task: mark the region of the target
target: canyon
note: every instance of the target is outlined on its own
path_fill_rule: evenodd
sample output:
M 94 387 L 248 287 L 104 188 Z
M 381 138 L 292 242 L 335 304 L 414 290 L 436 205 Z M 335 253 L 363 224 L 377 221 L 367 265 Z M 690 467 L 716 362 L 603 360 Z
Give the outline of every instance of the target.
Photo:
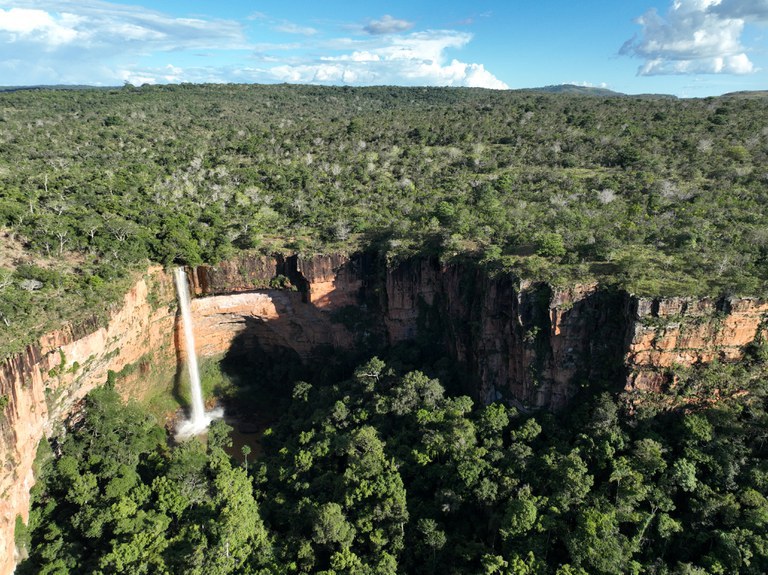
M 204 359 L 257 352 L 311 365 L 324 362 L 335 353 L 378 349 L 414 340 L 436 346 L 467 373 L 466 391 L 481 403 L 502 400 L 524 409 L 566 409 L 582 388 L 599 385 L 622 389 L 632 398 L 662 394 L 675 385 L 675 368 L 719 360 L 738 360 L 750 343 L 768 337 L 768 301 L 756 298 L 647 298 L 589 283 L 562 287 L 524 281 L 507 274 L 492 274 L 472 263 L 444 263 L 426 256 L 392 264 L 374 253 L 347 255 L 244 255 L 219 264 L 186 270 L 195 297 L 191 305 L 197 354 Z M 94 320 L 60 328 L 0 364 L 0 397 L 8 398 L 0 423 L 0 574 L 12 573 L 14 563 L 14 528 L 17 516 L 27 521 L 37 444 L 44 438 L 62 433 L 68 420 L 76 416 L 86 394 L 114 373 L 118 389 L 124 397 L 142 399 L 157 385 L 171 391 L 184 354 L 172 276 L 156 266 L 139 278 L 103 326 Z

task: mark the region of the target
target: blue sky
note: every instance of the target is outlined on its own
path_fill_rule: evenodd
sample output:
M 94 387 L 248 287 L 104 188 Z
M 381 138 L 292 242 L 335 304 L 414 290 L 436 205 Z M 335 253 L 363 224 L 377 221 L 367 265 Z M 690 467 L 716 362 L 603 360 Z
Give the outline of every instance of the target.
M 180 82 L 282 82 L 345 85 L 377 84 L 475 86 L 502 89 L 569 83 L 603 87 L 626 93 L 668 93 L 686 97 L 701 97 L 739 90 L 768 89 L 768 0 L 601 0 L 577 3 L 572 0 L 412 1 L 371 2 L 330 1 L 149 1 L 122 3 L 91 0 L 0 0 L 0 85 L 67 84 L 111 85 Z

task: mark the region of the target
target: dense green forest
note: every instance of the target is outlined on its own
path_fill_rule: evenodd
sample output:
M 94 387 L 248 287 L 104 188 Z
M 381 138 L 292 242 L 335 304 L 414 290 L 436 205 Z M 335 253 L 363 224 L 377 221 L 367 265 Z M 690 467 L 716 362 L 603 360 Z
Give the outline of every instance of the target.
M 753 392 L 729 401 L 692 410 L 657 410 L 650 404 L 629 413 L 621 399 L 598 391 L 562 414 L 527 414 L 497 403 L 478 407 L 469 397 L 447 395 L 437 375 L 452 371 L 442 360 L 432 364 L 416 357 L 420 372 L 399 358 L 389 363 L 374 358 L 359 366 L 347 380 L 319 385 L 298 381 L 277 412 L 277 421 L 264 433 L 262 455 L 256 460 L 245 447 L 236 459 L 227 455 L 228 431 L 223 421 L 213 423 L 205 447 L 197 438 L 174 446 L 160 427 L 136 405 L 124 406 L 110 385 L 89 394 L 84 415 L 64 438 L 42 445 L 38 457 L 41 479 L 34 488 L 29 531 L 20 524 L 17 539 L 31 554 L 17 569 L 18 574 L 300 574 L 441 574 L 556 575 L 638 573 L 659 574 L 760 574 L 768 572 L 768 414 L 766 406 L 768 348 L 757 346 L 740 366 L 715 364 L 689 372 L 688 379 L 726 381 Z
M 697 100 L 436 88 L 217 85 L 127 86 L 120 89 L 24 90 L 0 93 L 0 357 L 17 350 L 44 330 L 104 309 L 123 294 L 131 271 L 145 268 L 148 262 L 194 264 L 219 261 L 242 249 L 309 252 L 371 248 L 394 258 L 425 252 L 450 258 L 469 256 L 490 268 L 557 283 L 590 278 L 649 295 L 755 295 L 768 293 L 768 97 L 737 95 Z

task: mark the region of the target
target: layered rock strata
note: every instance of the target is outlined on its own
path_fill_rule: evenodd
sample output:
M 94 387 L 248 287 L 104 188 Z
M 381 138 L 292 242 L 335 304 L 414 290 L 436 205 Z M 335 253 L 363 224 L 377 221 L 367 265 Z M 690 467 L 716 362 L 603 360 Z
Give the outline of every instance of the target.
M 504 398 L 527 407 L 561 408 L 584 385 L 597 378 L 615 378 L 620 364 L 626 327 L 622 322 L 623 295 L 597 289 L 595 284 L 574 286 L 568 289 L 554 289 L 544 284 L 521 283 L 509 275 L 490 276 L 483 270 L 471 265 L 441 265 L 435 260 L 421 260 L 400 265 L 386 273 L 384 321 L 390 343 L 415 337 L 426 330 L 441 340 L 452 357 L 465 365 L 474 378 L 473 395 L 486 402 Z
M 631 298 L 628 314 L 631 319 L 626 357 L 629 373 L 626 389 L 632 391 L 660 393 L 663 387 L 671 382 L 673 368 L 709 363 L 714 360 L 729 361 L 742 358 L 746 346 L 758 340 L 768 341 L 768 301 L 756 298 L 706 298 L 698 299 L 677 297 L 673 298 Z

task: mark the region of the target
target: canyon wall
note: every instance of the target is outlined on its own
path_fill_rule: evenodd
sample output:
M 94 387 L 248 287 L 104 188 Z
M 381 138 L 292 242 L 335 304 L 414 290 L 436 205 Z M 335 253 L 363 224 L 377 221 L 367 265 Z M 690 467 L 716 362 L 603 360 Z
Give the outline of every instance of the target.
M 308 361 L 318 350 L 343 349 L 375 340 L 388 346 L 413 339 L 440 345 L 451 358 L 463 364 L 472 379 L 470 392 L 483 402 L 503 398 L 525 407 L 562 408 L 583 386 L 624 380 L 626 390 L 659 392 L 671 379 L 671 367 L 741 358 L 745 346 L 759 337 L 767 338 L 768 301 L 755 298 L 643 298 L 589 284 L 558 288 L 540 283 L 521 282 L 508 274 L 491 275 L 472 263 L 443 264 L 435 258 L 416 258 L 392 266 L 367 253 L 350 257 L 340 256 L 239 258 L 216 266 L 202 266 L 193 271 L 195 294 L 209 297 L 196 300 L 196 314 L 206 325 L 200 337 L 210 339 L 214 333 L 229 334 L 203 354 L 223 353 L 236 337 L 250 338 L 269 348 L 289 348 Z M 235 309 L 228 318 L 217 310 L 229 296 L 215 296 L 235 292 L 249 293 L 246 300 L 230 299 L 231 305 L 247 300 L 253 309 Z M 276 288 L 259 294 L 252 291 L 269 287 Z M 246 324 L 246 317 L 262 319 Z
M 545 284 L 521 283 L 513 277 L 503 274 L 493 277 L 471 264 L 442 265 L 436 260 L 420 260 L 403 264 L 388 271 L 386 278 L 384 321 L 390 343 L 406 340 L 426 331 L 443 342 L 450 355 L 464 365 L 475 380 L 472 391 L 476 397 L 486 402 L 504 398 L 523 407 L 547 407 L 558 410 L 585 384 L 595 378 L 615 378 L 622 357 L 624 336 L 615 337 L 615 333 L 626 329 L 623 314 L 623 295 L 599 290 L 595 284 L 574 286 L 568 289 L 555 289 Z
M 471 263 L 444 264 L 434 258 L 419 258 L 393 265 L 369 254 L 351 256 L 244 256 L 213 266 L 202 266 L 189 270 L 190 284 L 196 296 L 192 303 L 197 350 L 200 357 L 220 357 L 236 347 L 243 353 L 258 349 L 268 354 L 289 351 L 299 361 L 320 365 L 336 351 L 365 350 L 412 340 L 435 346 L 464 366 L 473 396 L 484 402 L 502 398 L 524 408 L 562 408 L 584 385 L 624 381 L 626 390 L 658 393 L 669 383 L 672 366 L 740 358 L 745 345 L 766 334 L 767 301 L 756 299 L 641 298 L 589 284 L 558 288 L 539 283 L 526 283 L 504 274 L 492 276 Z M 0 575 L 10 573 L 13 565 L 13 528 L 17 514 L 26 520 L 37 442 L 57 430 L 92 388 L 105 382 L 109 371 L 124 372 L 117 385 L 123 396 L 142 397 L 152 369 L 174 374 L 185 353 L 175 335 L 176 307 L 171 277 L 160 269 L 153 269 L 134 285 L 104 327 L 90 321 L 45 335 L 37 344 L 0 364 L 0 395 L 9 399 L 0 421 Z

